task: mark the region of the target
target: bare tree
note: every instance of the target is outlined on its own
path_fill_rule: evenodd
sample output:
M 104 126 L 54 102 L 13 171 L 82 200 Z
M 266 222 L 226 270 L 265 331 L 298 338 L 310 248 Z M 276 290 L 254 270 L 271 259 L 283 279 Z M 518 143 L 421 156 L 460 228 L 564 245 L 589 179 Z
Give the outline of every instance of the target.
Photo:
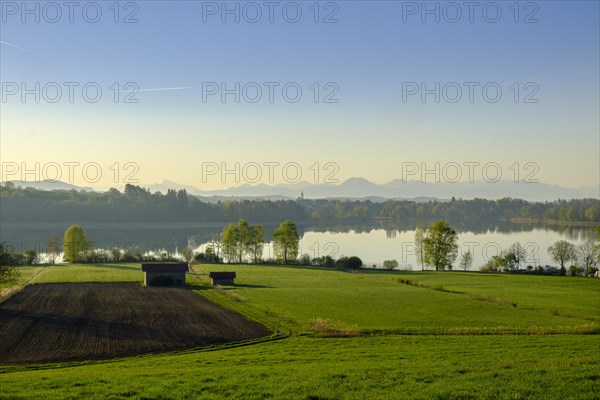
M 600 244 L 596 243 L 592 240 L 589 240 L 579 245 L 576 250 L 578 259 L 580 266 L 584 269 L 584 273 L 587 275 L 591 274 L 594 268 L 598 265 L 600 256 Z

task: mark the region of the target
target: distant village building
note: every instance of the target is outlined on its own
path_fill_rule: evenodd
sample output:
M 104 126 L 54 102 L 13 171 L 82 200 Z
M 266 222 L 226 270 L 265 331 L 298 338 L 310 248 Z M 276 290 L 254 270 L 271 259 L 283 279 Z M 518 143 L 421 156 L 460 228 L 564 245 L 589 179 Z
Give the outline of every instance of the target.
M 210 272 L 209 276 L 212 280 L 212 285 L 230 286 L 234 285 L 234 278 L 236 278 L 236 273 L 234 272 Z
M 141 268 L 144 273 L 144 285 L 147 286 L 184 285 L 186 282 L 186 273 L 188 270 L 188 265 L 185 263 L 166 263 L 162 264 L 156 263 L 149 263 L 147 264 L 142 264 Z

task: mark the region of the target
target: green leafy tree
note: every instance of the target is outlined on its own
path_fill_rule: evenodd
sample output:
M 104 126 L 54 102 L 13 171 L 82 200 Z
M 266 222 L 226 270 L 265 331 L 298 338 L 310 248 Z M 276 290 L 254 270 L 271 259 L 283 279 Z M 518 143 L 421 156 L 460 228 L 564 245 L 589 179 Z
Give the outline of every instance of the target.
M 265 238 L 265 231 L 262 225 L 255 224 L 250 227 L 249 232 L 249 238 L 247 246 L 248 248 L 248 253 L 250 257 L 254 263 L 259 263 L 262 258 L 264 246 Z
M 424 270 L 424 260 L 425 256 L 424 247 L 424 240 L 426 236 L 426 231 L 423 226 L 423 222 L 420 222 L 415 231 L 415 249 L 417 262 L 421 265 L 421 269 Z
M 467 250 L 467 251 L 463 253 L 460 259 L 460 265 L 466 272 L 472 266 L 473 262 L 473 258 L 472 254 L 470 250 Z
M 330 268 L 334 268 L 335 266 L 335 261 L 331 256 L 327 255 L 326 256 L 322 256 L 319 260 L 318 258 L 318 265 L 322 267 Z
M 432 266 L 437 270 L 448 268 L 451 269 L 453 263 L 456 259 L 458 252 L 458 235 L 455 230 L 451 228 L 449 224 L 443 219 L 432 224 L 427 230 L 426 236 L 423 240 L 424 254 L 424 264 Z
M 251 240 L 250 235 L 250 227 L 246 220 L 240 219 L 235 230 L 237 242 L 236 244 L 237 262 L 242 263 L 246 254 L 248 254 Z
M 121 260 L 121 251 L 119 248 L 115 247 L 115 248 L 110 249 L 110 257 L 112 261 L 116 262 L 120 262 Z
M 347 259 L 345 267 L 353 270 L 357 270 L 359 269 L 363 266 L 363 262 L 362 261 L 359 257 L 355 256 L 352 256 Z
M 336 268 L 340 270 L 356 270 L 360 269 L 363 265 L 363 264 L 362 260 L 358 257 L 354 256 L 349 257 L 343 256 L 336 260 L 335 262 Z
M 229 223 L 223 230 L 221 241 L 221 249 L 223 257 L 226 261 L 230 263 L 235 262 L 238 252 L 237 248 L 238 244 L 237 233 L 237 229 L 235 225 Z
M 85 231 L 84 229 L 77 225 L 72 225 L 65 231 L 63 241 L 64 257 L 67 262 L 76 262 L 81 253 L 87 251 L 89 246 Z
M 582 271 L 583 273 L 583 269 L 575 265 L 571 265 L 568 270 L 568 275 L 574 277 L 574 276 L 578 276 Z
M 244 219 L 240 219 L 236 225 L 230 224 L 224 228 L 221 239 L 221 248 L 224 258 L 229 262 L 235 262 L 240 263 L 249 258 L 255 263 L 259 262 L 262 256 L 264 245 L 264 228 L 260 225 L 254 225 L 250 226 Z
M 14 283 L 20 275 L 19 273 L 13 264 L 13 258 L 8 248 L 4 242 L 0 242 L 0 285 L 5 284 Z
M 576 260 L 576 249 L 573 244 L 563 240 L 559 240 L 552 245 L 548 248 L 548 252 L 552 259 L 560 265 L 561 269 L 564 269 L 567 262 Z
M 298 257 L 299 247 L 299 236 L 296 225 L 291 220 L 284 220 L 274 232 L 274 250 L 276 258 L 282 261 L 286 264 L 294 260 Z
M 479 270 L 483 272 L 488 272 L 505 271 L 507 268 L 506 263 L 507 265 L 506 259 L 501 255 L 493 255 Z

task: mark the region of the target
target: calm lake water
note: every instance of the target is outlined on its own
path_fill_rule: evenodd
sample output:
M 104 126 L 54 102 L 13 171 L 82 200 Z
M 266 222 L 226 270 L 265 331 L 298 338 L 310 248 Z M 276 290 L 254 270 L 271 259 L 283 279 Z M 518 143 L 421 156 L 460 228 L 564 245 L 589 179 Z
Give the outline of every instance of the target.
M 360 225 L 299 225 L 301 254 L 306 253 L 313 257 L 328 255 L 335 257 L 357 255 L 367 265 L 381 265 L 384 260 L 396 259 L 403 268 L 421 269 L 416 260 L 414 246 L 414 223 L 396 227 L 383 226 L 379 223 L 374 222 Z M 526 265 L 553 264 L 547 253 L 547 248 L 558 240 L 566 240 L 576 245 L 595 237 L 594 228 L 536 226 L 494 223 L 487 225 L 453 224 L 459 233 L 460 252 L 470 249 L 474 258 L 473 269 L 477 269 L 499 251 L 517 242 L 526 247 L 529 253 Z M 181 223 L 107 224 L 82 224 L 95 247 L 102 248 L 118 247 L 122 249 L 129 248 L 138 248 L 144 252 L 153 251 L 165 251 L 169 253 L 177 253 L 179 249 L 189 244 L 202 251 L 204 244 L 222 231 L 223 224 L 199 225 Z M 0 224 L 0 241 L 8 242 L 19 250 L 32 249 L 42 252 L 49 237 L 53 234 L 61 238 L 68 224 Z M 265 246 L 263 258 L 273 257 L 272 242 Z M 272 240 L 272 233 L 276 226 L 266 224 L 267 240 Z
M 391 235 L 384 230 L 375 230 L 368 233 L 331 233 L 307 232 L 303 237 L 300 244 L 303 251 L 312 256 L 316 251 L 318 255 L 346 256 L 357 255 L 369 266 L 373 264 L 380 266 L 383 260 L 394 259 L 400 263 L 402 268 L 421 269 L 415 257 L 414 230 L 397 233 Z M 459 257 L 462 251 L 470 250 L 473 256 L 473 269 L 477 269 L 486 262 L 489 258 L 517 242 L 524 246 L 529 254 L 525 264 L 538 265 L 553 264 L 547 253 L 547 248 L 559 239 L 567 240 L 577 245 L 581 243 L 588 237 L 593 237 L 593 232 L 583 230 L 576 232 L 561 232 L 540 228 L 529 231 L 501 232 L 491 230 L 484 233 L 463 232 L 459 233 Z M 455 268 L 459 267 L 456 261 Z

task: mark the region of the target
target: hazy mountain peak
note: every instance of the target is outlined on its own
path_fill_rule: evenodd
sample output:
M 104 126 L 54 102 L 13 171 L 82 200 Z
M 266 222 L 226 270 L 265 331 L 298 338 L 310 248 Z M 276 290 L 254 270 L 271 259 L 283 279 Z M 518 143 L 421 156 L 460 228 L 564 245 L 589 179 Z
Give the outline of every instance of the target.
M 90 187 L 83 187 L 61 181 L 48 180 L 36 181 L 32 181 L 12 180 L 5 183 L 12 182 L 16 187 L 27 188 L 32 188 L 40 190 L 52 191 L 61 190 L 71 190 L 84 191 L 91 192 L 96 190 Z

